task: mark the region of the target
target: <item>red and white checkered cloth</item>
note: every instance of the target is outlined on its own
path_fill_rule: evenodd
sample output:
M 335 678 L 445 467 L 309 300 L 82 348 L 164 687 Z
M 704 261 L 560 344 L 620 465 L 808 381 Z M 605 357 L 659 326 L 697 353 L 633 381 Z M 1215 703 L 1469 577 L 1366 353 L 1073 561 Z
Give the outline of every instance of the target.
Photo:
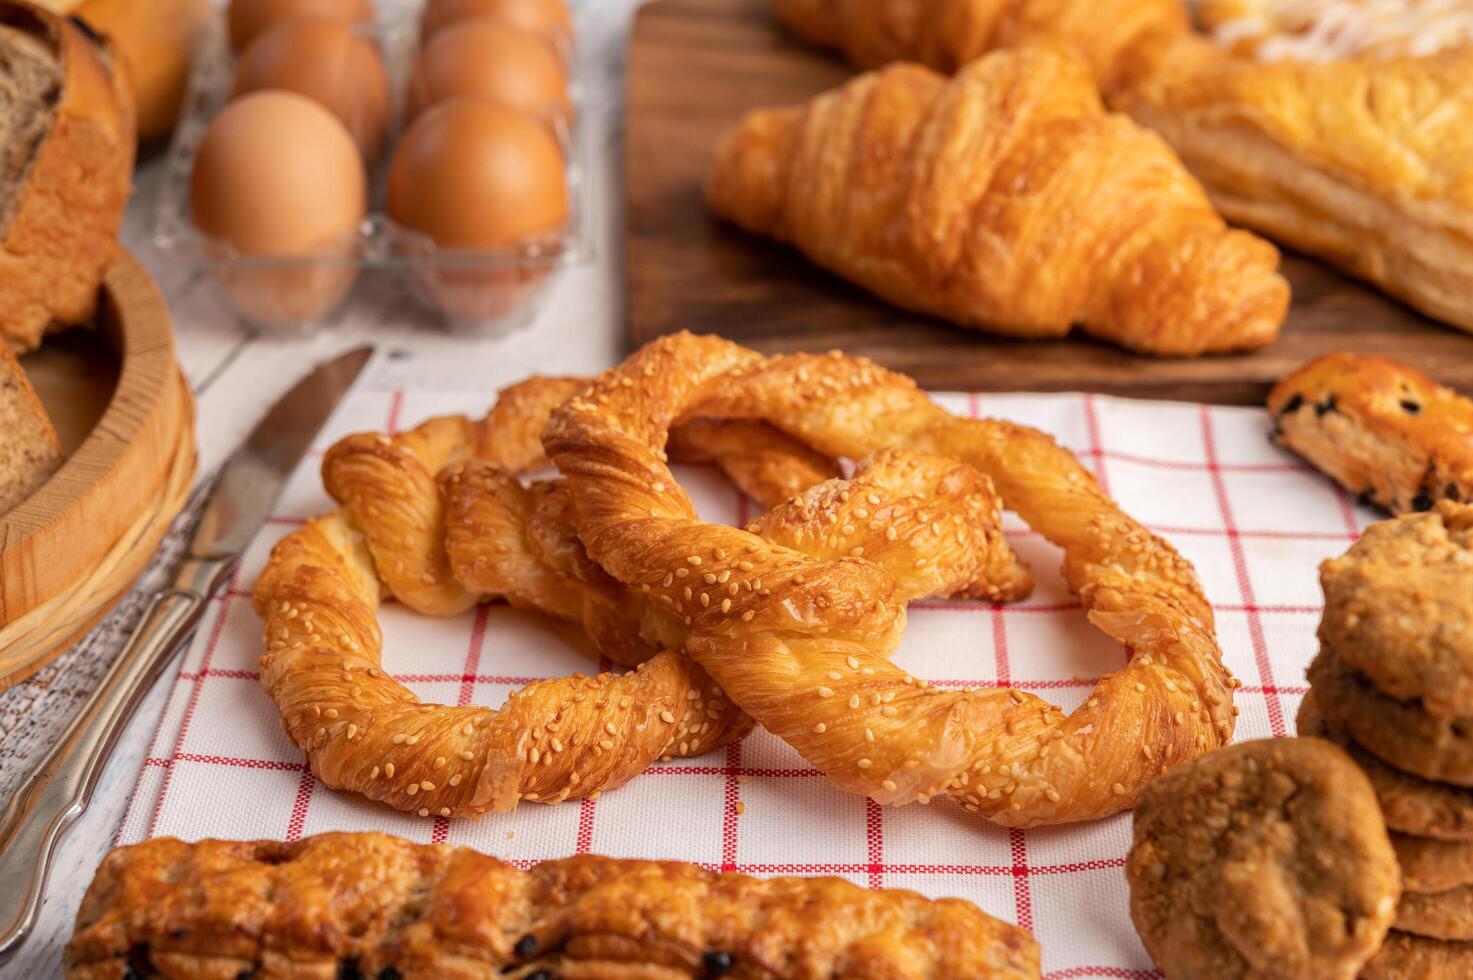
M 154 836 L 292 839 L 329 830 L 383 830 L 414 840 L 466 845 L 523 864 L 579 852 L 682 860 L 759 875 L 839 875 L 866 886 L 910 888 L 931 896 L 958 896 L 1035 932 L 1048 979 L 1157 977 L 1129 922 L 1123 864 L 1132 829 L 1128 815 L 1086 825 L 1015 832 L 993 827 L 948 802 L 888 809 L 833 788 L 785 744 L 761 730 L 709 757 L 661 764 L 601 799 L 550 806 L 523 804 L 514 813 L 471 820 L 422 819 L 318 786 L 280 727 L 276 710 L 257 680 L 262 629 L 247 596 L 273 542 L 303 519 L 330 507 L 317 474 L 320 452 L 302 465 L 228 591 L 216 598 L 185 658 L 120 831 L 120 843 Z M 952 411 L 1003 416 L 1047 430 L 1084 459 L 1126 511 L 1169 539 L 1193 562 L 1217 611 L 1220 643 L 1241 687 L 1239 740 L 1291 733 L 1322 604 L 1315 566 L 1348 546 L 1375 514 L 1361 510 L 1326 479 L 1267 443 L 1268 419 L 1262 410 L 1132 401 L 1079 395 L 938 395 Z M 1123 665 L 1123 652 L 1086 624 L 1058 575 L 1059 553 L 1010 516 L 1010 537 L 1039 580 L 1035 595 L 1018 605 L 932 601 L 915 604 L 897 662 L 939 686 L 1009 685 L 1045 694 L 1070 711 L 1082 701 L 1096 677 Z M 446 620 L 424 617 L 392 605 L 381 610 L 386 667 L 429 702 L 494 705 L 534 678 L 591 670 L 594 665 L 579 631 L 498 605 Z M 488 397 L 463 392 L 371 390 L 361 386 L 341 405 L 318 448 L 353 430 L 399 428 L 435 414 L 484 411 Z M 741 522 L 750 506 L 714 472 L 692 468 L 680 474 L 706 520 Z

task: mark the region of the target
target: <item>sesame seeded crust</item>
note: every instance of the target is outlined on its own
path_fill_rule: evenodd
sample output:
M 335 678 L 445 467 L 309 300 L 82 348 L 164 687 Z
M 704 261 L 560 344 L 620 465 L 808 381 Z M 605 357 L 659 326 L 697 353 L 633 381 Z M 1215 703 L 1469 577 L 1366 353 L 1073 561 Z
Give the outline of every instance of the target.
M 1400 702 L 1380 692 L 1366 676 L 1352 669 L 1331 649 L 1323 646 L 1306 672 L 1317 703 L 1328 722 L 1349 735 L 1356 742 L 1392 766 L 1425 779 L 1473 788 L 1473 717 L 1438 718 L 1424 711 L 1418 702 Z
M 1244 742 L 1174 769 L 1148 787 L 1134 813 L 1134 843 L 1127 860 L 1132 919 L 1154 961 L 1167 978 L 1291 980 L 1308 977 L 1349 980 L 1377 950 L 1392 922 L 1400 890 L 1398 866 L 1370 784 L 1344 752 L 1326 741 L 1300 738 Z
M 1452 980 L 1473 975 L 1473 943 L 1444 941 L 1393 930 L 1388 935 L 1381 949 L 1363 969 L 1360 975 L 1361 980 Z
M 1268 398 L 1268 408 L 1275 421 L 1274 442 L 1299 454 L 1350 492 L 1395 514 L 1429 510 L 1439 500 L 1473 502 L 1473 401 L 1433 381 L 1417 370 L 1383 357 L 1336 352 L 1320 357 L 1279 381 Z
M 1366 674 L 1385 695 L 1404 701 L 1418 699 L 1426 713 L 1442 718 L 1473 714 L 1473 506 L 1440 501 L 1430 513 L 1409 515 L 1370 526 L 1346 554 L 1322 563 L 1320 573 L 1326 604 L 1319 631 L 1320 640 L 1352 668 Z
M 775 593 L 752 563 L 736 559 L 726 568 L 686 561 L 657 581 L 627 587 L 590 560 L 577 536 L 570 489 L 563 480 L 523 484 L 519 471 L 545 462 L 532 434 L 572 384 L 547 378 L 510 390 L 481 424 L 462 417 L 439 418 L 392 437 L 367 432 L 340 440 L 323 458 L 323 483 L 340 507 L 278 541 L 253 593 L 256 608 L 267 624 L 261 679 L 281 711 L 284 728 L 321 781 L 423 816 L 464 816 L 511 809 L 523 800 L 548 803 L 591 797 L 627 782 L 657 759 L 702 755 L 751 729 L 751 719 L 682 650 L 696 614 L 749 619 Z M 848 481 L 827 481 L 808 491 L 820 499 L 844 499 L 849 509 L 817 513 L 803 495 L 778 504 L 757 523 L 796 537 L 798 552 L 829 559 L 868 548 L 870 568 L 888 569 L 888 589 L 900 602 L 935 594 L 981 595 L 1000 600 L 1026 594 L 1032 582 L 1002 537 L 996 496 L 986 479 L 947 458 L 896 452 L 876 455 Z M 634 671 L 540 681 L 512 693 L 501 710 L 426 704 L 382 669 L 382 641 L 375 610 L 386 595 L 423 614 L 448 615 L 494 599 L 581 624 L 604 656 Z M 789 458 L 799 443 L 757 422 L 720 430 L 719 444 L 709 445 L 710 427 L 684 435 L 692 451 L 734 463 L 735 438 L 767 461 L 744 473 L 747 487 L 770 497 L 816 472 L 811 448 Z M 875 645 L 887 654 L 900 639 L 899 621 Z
M 1371 781 L 1388 826 L 1402 834 L 1451 842 L 1473 842 L 1473 790 L 1423 779 L 1392 767 L 1361 747 L 1325 719 L 1316 702 L 1315 692 L 1311 691 L 1303 698 L 1297 717 L 1297 730 L 1300 735 L 1328 739 L 1343 747 Z
M 570 485 L 581 539 L 597 564 L 631 588 L 660 587 L 666 577 L 692 567 L 715 573 L 749 562 L 778 601 L 747 597 L 731 609 L 696 610 L 685 648 L 734 701 L 842 788 L 888 804 L 924 802 L 943 794 L 995 822 L 1019 826 L 1093 819 L 1130 808 L 1142 788 L 1163 769 L 1213 750 L 1232 737 L 1234 681 L 1221 663 L 1210 610 L 1192 568 L 1172 548 L 1121 512 L 1076 459 L 1040 432 L 1003 422 L 960 418 L 937 407 L 909 379 L 839 353 L 766 358 L 724 340 L 681 333 L 652 342 L 554 412 L 543 438 L 549 454 Z M 1001 688 L 938 691 L 887 661 L 884 655 L 903 614 L 889 571 L 850 553 L 835 559 L 807 556 L 741 529 L 703 523 L 670 476 L 662 451 L 670 427 L 689 417 L 764 420 L 829 457 L 859 459 L 899 446 L 968 464 L 992 480 L 1003 503 L 1065 552 L 1064 575 L 1097 628 L 1135 652 L 1126 669 L 1105 678 L 1072 715 L 1029 693 Z
M 205 841 L 190 845 L 168 837 L 114 850 L 104 859 L 84 898 L 66 955 L 66 975 L 73 980 L 168 977 L 180 980 L 258 976 L 295 980 L 336 977 L 421 978 L 565 977 L 674 979 L 683 977 L 804 978 L 977 978 L 981 980 L 1038 980 L 1040 953 L 1031 935 L 954 898 L 935 901 L 901 890 L 867 890 L 835 878 L 761 880 L 675 862 L 618 860 L 588 855 L 541 863 L 525 871 L 468 849 L 416 844 L 378 833 L 331 833 L 293 843 Z
M 1395 925 L 1398 930 L 1434 938 L 1453 941 L 1473 941 L 1473 886 L 1462 886 L 1430 894 L 1407 893 L 1403 895 L 1397 910 Z

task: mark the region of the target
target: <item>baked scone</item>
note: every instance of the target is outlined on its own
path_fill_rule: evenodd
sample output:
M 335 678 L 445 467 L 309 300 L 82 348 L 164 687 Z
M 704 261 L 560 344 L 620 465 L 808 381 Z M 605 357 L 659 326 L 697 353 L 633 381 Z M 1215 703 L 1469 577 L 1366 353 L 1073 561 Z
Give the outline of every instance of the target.
M 1238 54 L 1269 61 L 1280 60 L 1323 61 L 1360 57 L 1421 56 L 1473 43 L 1473 7 L 1464 0 L 1198 0 L 1196 16 L 1217 43 Z
M 951 80 L 919 65 L 901 64 L 863 75 L 803 106 L 752 111 L 715 149 L 706 195 L 712 212 L 752 232 L 793 244 L 814 262 L 901 307 L 993 333 L 1038 339 L 1064 337 L 1076 323 L 1088 334 L 1141 353 L 1181 357 L 1261 347 L 1275 340 L 1290 297 L 1273 246 L 1249 233 L 1227 228 L 1197 184 L 1160 139 L 1121 116 L 1106 113 L 1082 61 L 1056 49 L 1029 47 L 994 52 L 968 65 Z
M 906 890 L 866 890 L 838 878 L 757 878 L 706 871 L 690 864 L 612 859 L 587 855 L 538 864 L 526 871 L 469 849 L 417 844 L 379 833 L 328 833 L 292 843 L 206 840 L 193 845 L 165 837 L 114 850 L 103 860 L 83 901 L 66 955 L 66 975 L 73 980 L 248 977 L 305 978 L 593 977 L 966 977 L 981 980 L 1038 980 L 1040 951 L 1032 936 L 957 899 L 930 900 Z
M 1449 980 L 1473 975 L 1473 942 L 1449 942 L 1392 930 L 1388 935 L 1380 950 L 1365 967 L 1361 974 L 1361 980 Z
M 1259 231 L 1279 243 L 1324 260 L 1370 282 L 1427 315 L 1464 330 L 1473 328 L 1473 159 L 1473 45 L 1426 57 L 1326 62 L 1259 62 L 1231 58 L 1203 38 L 1172 39 L 1137 60 L 1139 74 L 1113 102 L 1168 140 L 1229 222 Z
M 1282 379 L 1271 392 L 1267 404 L 1275 422 L 1273 441 L 1297 453 L 1360 498 L 1397 514 L 1429 510 L 1439 500 L 1473 502 L 1473 400 L 1439 385 L 1415 369 L 1380 356 L 1336 352 L 1322 356 Z
M 60 444 L 49 419 L 13 352 L 0 341 L 0 516 L 12 509 L 42 484 L 62 461 Z
M 1427 779 L 1473 788 L 1473 718 L 1462 716 L 1439 718 L 1424 711 L 1419 703 L 1399 701 L 1379 691 L 1367 676 L 1352 669 L 1331 649 L 1323 647 L 1308 668 L 1307 675 L 1318 706 L 1330 723 L 1393 767 Z
M 131 186 L 135 136 L 133 107 L 123 70 L 116 66 L 104 41 L 82 22 L 69 20 L 28 4 L 6 0 L 0 4 L 0 84 L 8 90 L 7 109 L 0 121 L 0 296 L 0 337 L 21 351 L 36 347 L 45 331 L 88 321 L 94 313 L 99 285 L 117 250 L 116 239 Z
M 1396 860 L 1371 785 L 1344 751 L 1323 740 L 1300 738 L 1242 742 L 1170 770 L 1145 790 L 1134 814 L 1134 842 L 1126 863 L 1133 922 L 1152 958 L 1168 979 L 1352 978 L 1379 947 L 1390 926 L 1401 889 Z
M 872 68 L 899 61 L 919 62 L 948 75 L 991 50 L 1042 41 L 1070 48 L 1086 61 L 1096 82 L 1107 92 L 1113 88 L 1141 39 L 1158 33 L 1179 34 L 1189 29 L 1185 6 L 1178 0 L 772 0 L 774 18 L 810 44 L 839 51 L 859 67 Z
M 1371 781 L 1389 828 L 1404 834 L 1450 842 L 1473 843 L 1473 789 L 1423 779 L 1389 765 L 1361 747 L 1325 719 L 1317 704 L 1315 692 L 1311 690 L 1303 699 L 1297 717 L 1297 730 L 1299 735 L 1328 739 L 1343 747 Z
M 1437 717 L 1473 716 L 1473 506 L 1442 501 L 1429 513 L 1411 514 L 1372 525 L 1344 555 L 1325 561 L 1319 568 L 1326 603 L 1318 634 L 1322 644 L 1335 652 L 1348 666 L 1366 675 L 1383 693 L 1402 701 L 1419 700 L 1423 710 Z

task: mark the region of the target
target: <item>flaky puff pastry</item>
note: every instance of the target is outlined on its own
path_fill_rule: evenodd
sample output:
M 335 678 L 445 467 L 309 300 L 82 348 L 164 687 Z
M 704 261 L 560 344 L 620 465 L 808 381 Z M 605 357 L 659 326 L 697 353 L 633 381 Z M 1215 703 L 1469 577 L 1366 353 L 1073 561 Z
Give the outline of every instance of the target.
M 256 609 L 267 622 L 261 680 L 281 710 L 283 726 L 320 781 L 423 816 L 457 817 L 511 809 L 521 801 L 554 802 L 592 796 L 627 782 L 656 759 L 702 755 L 750 729 L 752 721 L 681 651 L 693 619 L 682 607 L 730 608 L 742 578 L 685 567 L 668 577 L 681 602 L 625 586 L 588 559 L 576 535 L 568 485 L 559 481 L 523 485 L 516 472 L 545 460 L 531 436 L 568 389 L 565 381 L 539 380 L 509 390 L 481 425 L 456 415 L 432 420 L 399 435 L 359 434 L 338 441 L 323 458 L 324 484 L 340 507 L 278 541 L 253 591 Z M 920 596 L 962 594 L 1001 600 L 1025 595 L 1033 583 L 1002 537 L 996 496 L 987 478 L 946 457 L 891 451 L 874 455 L 848 480 L 826 480 L 779 504 L 756 522 L 756 533 L 786 540 L 803 553 L 830 560 L 854 546 L 835 531 L 863 509 L 888 528 L 870 547 L 870 560 L 891 571 L 891 595 L 901 603 Z M 633 671 L 544 680 L 512 693 L 501 709 L 426 704 L 384 670 L 376 609 L 386 596 L 428 615 L 456 614 L 487 600 L 500 600 L 581 624 L 603 654 Z M 687 425 L 678 439 L 692 455 L 732 462 L 731 476 L 765 502 L 833 462 L 761 422 L 738 420 Z M 876 646 L 893 650 L 901 633 L 900 623 Z M 753 469 L 736 459 L 763 461 Z
M 1170 141 L 1227 218 L 1363 278 L 1428 315 L 1465 330 L 1473 330 L 1473 46 L 1431 56 L 1318 63 L 1264 63 L 1229 58 L 1204 40 L 1188 39 L 1164 44 L 1139 62 L 1142 77 L 1116 97 L 1115 104 Z
M 259 980 L 521 978 L 664 980 L 719 977 L 818 980 L 822 978 L 1038 980 L 1039 946 L 1025 930 L 990 917 L 962 899 L 928 900 L 902 889 L 865 890 L 839 878 L 755 878 L 703 870 L 691 864 L 615 859 L 586 855 L 519 868 L 468 849 L 419 844 L 378 833 L 327 833 L 292 843 L 208 840 L 193 844 L 166 837 L 116 849 L 104 859 L 84 898 L 65 958 L 70 980 L 167 977 L 182 980 L 251 977 Z
M 903 307 L 994 333 L 1031 338 L 1063 337 L 1076 324 L 1097 337 L 1142 353 L 1186 356 L 1261 347 L 1274 341 L 1288 305 L 1288 286 L 1278 273 L 1275 248 L 1247 232 L 1227 229 L 1194 179 L 1159 137 L 1104 109 L 1081 61 L 1057 50 L 1029 48 L 990 53 L 949 80 L 921 66 L 904 64 L 864 75 L 802 106 L 754 111 L 722 139 L 715 152 L 706 194 L 712 211 L 750 231 L 792 243 L 814 262 Z
M 1070 48 L 1087 63 L 1096 82 L 1110 91 L 1134 48 L 1143 38 L 1159 33 L 1180 34 L 1189 28 L 1184 5 L 1178 0 L 773 0 L 772 10 L 776 20 L 810 43 L 839 51 L 858 66 L 872 68 L 899 61 L 917 62 L 948 74 L 992 50 L 1043 41 Z
M 1192 568 L 1171 546 L 1122 513 L 1078 461 L 1041 432 L 1004 422 L 957 417 L 936 406 L 910 380 L 857 357 L 800 355 L 767 358 L 724 340 L 681 333 L 652 342 L 553 412 L 543 443 L 567 481 L 587 553 L 611 576 L 690 619 L 684 648 L 739 706 L 845 789 L 890 805 L 950 796 L 997 823 L 1024 826 L 1099 818 L 1131 807 L 1145 785 L 1164 769 L 1227 744 L 1233 732 L 1233 687 L 1214 637 L 1212 612 Z M 669 474 L 663 448 L 668 430 L 687 417 L 764 420 L 828 456 L 855 458 L 902 446 L 963 462 L 991 478 L 1006 505 L 1064 552 L 1064 576 L 1093 624 L 1134 653 L 1126 668 L 1105 677 L 1072 714 L 1019 689 L 937 690 L 885 658 L 904 613 L 890 569 L 867 558 L 889 532 L 870 500 L 848 501 L 854 521 L 827 521 L 841 557 L 814 557 L 749 531 L 704 523 Z M 731 603 L 690 600 L 679 573 L 729 579 Z

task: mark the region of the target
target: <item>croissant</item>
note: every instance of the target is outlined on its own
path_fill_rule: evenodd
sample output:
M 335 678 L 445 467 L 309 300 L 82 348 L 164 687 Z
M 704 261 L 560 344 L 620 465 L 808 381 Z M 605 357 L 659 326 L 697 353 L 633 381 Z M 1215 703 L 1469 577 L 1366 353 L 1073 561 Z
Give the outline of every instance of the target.
M 1273 342 L 1287 308 L 1289 287 L 1277 273 L 1276 249 L 1249 233 L 1228 229 L 1164 141 L 1120 116 L 1106 114 L 1081 62 L 1055 50 L 1032 48 L 996 52 L 970 64 L 950 80 L 918 65 L 897 65 L 859 77 L 801 107 L 753 111 L 718 144 L 706 196 L 712 212 L 750 231 L 791 243 L 815 262 L 899 306 L 1000 334 L 1034 338 L 1063 337 L 1076 322 L 1088 333 L 1138 352 L 1177 356 L 1257 348 Z
M 1174 550 L 1120 511 L 1078 461 L 1040 432 L 1007 423 L 956 417 L 935 405 L 909 380 L 856 357 L 799 355 L 767 358 L 718 338 L 675 334 L 650 343 L 553 412 L 542 441 L 566 481 L 587 555 L 630 590 L 653 596 L 687 623 L 683 648 L 741 708 L 845 789 L 890 805 L 953 796 L 966 809 L 1009 827 L 1094 819 L 1127 809 L 1160 771 L 1225 745 L 1233 735 L 1233 687 L 1213 634 L 1213 614 L 1193 570 Z M 1019 689 L 936 690 L 885 658 L 905 612 L 894 577 L 906 564 L 871 562 L 872 549 L 891 536 L 881 497 L 835 494 L 801 518 L 833 535 L 823 556 L 794 550 L 795 538 L 703 523 L 662 459 L 665 434 L 687 418 L 739 418 L 767 422 L 829 457 L 861 458 L 899 446 L 965 463 L 990 477 L 1004 503 L 1064 553 L 1064 575 L 1095 626 L 1134 652 L 1125 669 L 1105 677 L 1072 715 Z M 728 584 L 722 601 L 695 600 L 680 584 L 696 578 Z
M 1039 945 L 1024 929 L 996 920 L 962 899 L 932 900 L 896 889 L 866 890 L 838 878 L 776 878 L 768 880 L 708 871 L 687 863 L 622 860 L 586 855 L 536 864 L 526 871 L 466 848 L 420 844 L 377 833 L 325 833 L 293 843 L 209 840 L 191 844 L 167 837 L 115 849 L 103 860 L 82 903 L 64 961 L 70 980 L 128 977 L 211 978 L 400 978 L 438 977 L 601 978 L 755 977 L 805 979 L 855 977 L 1038 980 Z
M 281 710 L 283 726 L 321 781 L 423 816 L 455 817 L 510 809 L 522 800 L 550 802 L 589 797 L 626 783 L 656 759 L 701 755 L 748 731 L 752 721 L 681 651 L 692 620 L 668 597 L 626 587 L 588 559 L 576 535 L 569 487 L 560 481 L 523 485 L 514 469 L 537 466 L 546 458 L 531 436 L 572 383 L 547 378 L 509 390 L 481 425 L 459 416 L 438 418 L 393 437 L 360 433 L 337 442 L 323 458 L 324 483 L 340 507 L 278 541 L 253 591 L 254 605 L 267 624 L 261 681 Z M 884 515 L 890 531 L 871 545 L 870 559 L 892 572 L 890 592 L 898 603 L 926 595 L 962 593 L 1000 600 L 1026 594 L 1032 582 L 1002 537 L 995 493 L 986 478 L 947 458 L 896 452 L 875 454 L 848 480 L 827 480 L 777 505 L 757 522 L 756 531 L 810 555 L 831 559 L 850 547 L 830 526 L 837 498 Z M 374 615 L 383 594 L 425 614 L 446 615 L 495 598 L 582 624 L 603 654 L 635 671 L 540 681 L 512 693 L 502 709 L 426 704 L 381 668 L 382 638 Z M 743 445 L 765 460 L 764 466 L 732 471 L 763 499 L 833 462 L 761 422 L 739 421 L 688 425 L 678 439 L 702 455 L 728 460 Z M 683 567 L 668 577 L 683 601 L 730 608 L 732 577 Z M 902 632 L 898 627 L 875 646 L 892 651 Z
M 872 68 L 899 61 L 919 62 L 948 75 L 991 50 L 1047 41 L 1070 48 L 1086 61 L 1097 84 L 1109 92 L 1139 41 L 1155 34 L 1184 34 L 1189 25 L 1184 5 L 1177 0 L 773 0 L 772 12 L 780 23 L 813 45 L 838 50 L 857 66 Z
M 1141 58 L 1141 76 L 1117 95 L 1115 104 L 1168 139 L 1229 220 L 1259 231 L 1285 245 L 1327 261 L 1375 285 L 1426 314 L 1466 330 L 1473 330 L 1473 57 L 1473 45 L 1430 56 L 1307 63 L 1263 63 L 1229 58 L 1200 39 L 1175 39 Z

